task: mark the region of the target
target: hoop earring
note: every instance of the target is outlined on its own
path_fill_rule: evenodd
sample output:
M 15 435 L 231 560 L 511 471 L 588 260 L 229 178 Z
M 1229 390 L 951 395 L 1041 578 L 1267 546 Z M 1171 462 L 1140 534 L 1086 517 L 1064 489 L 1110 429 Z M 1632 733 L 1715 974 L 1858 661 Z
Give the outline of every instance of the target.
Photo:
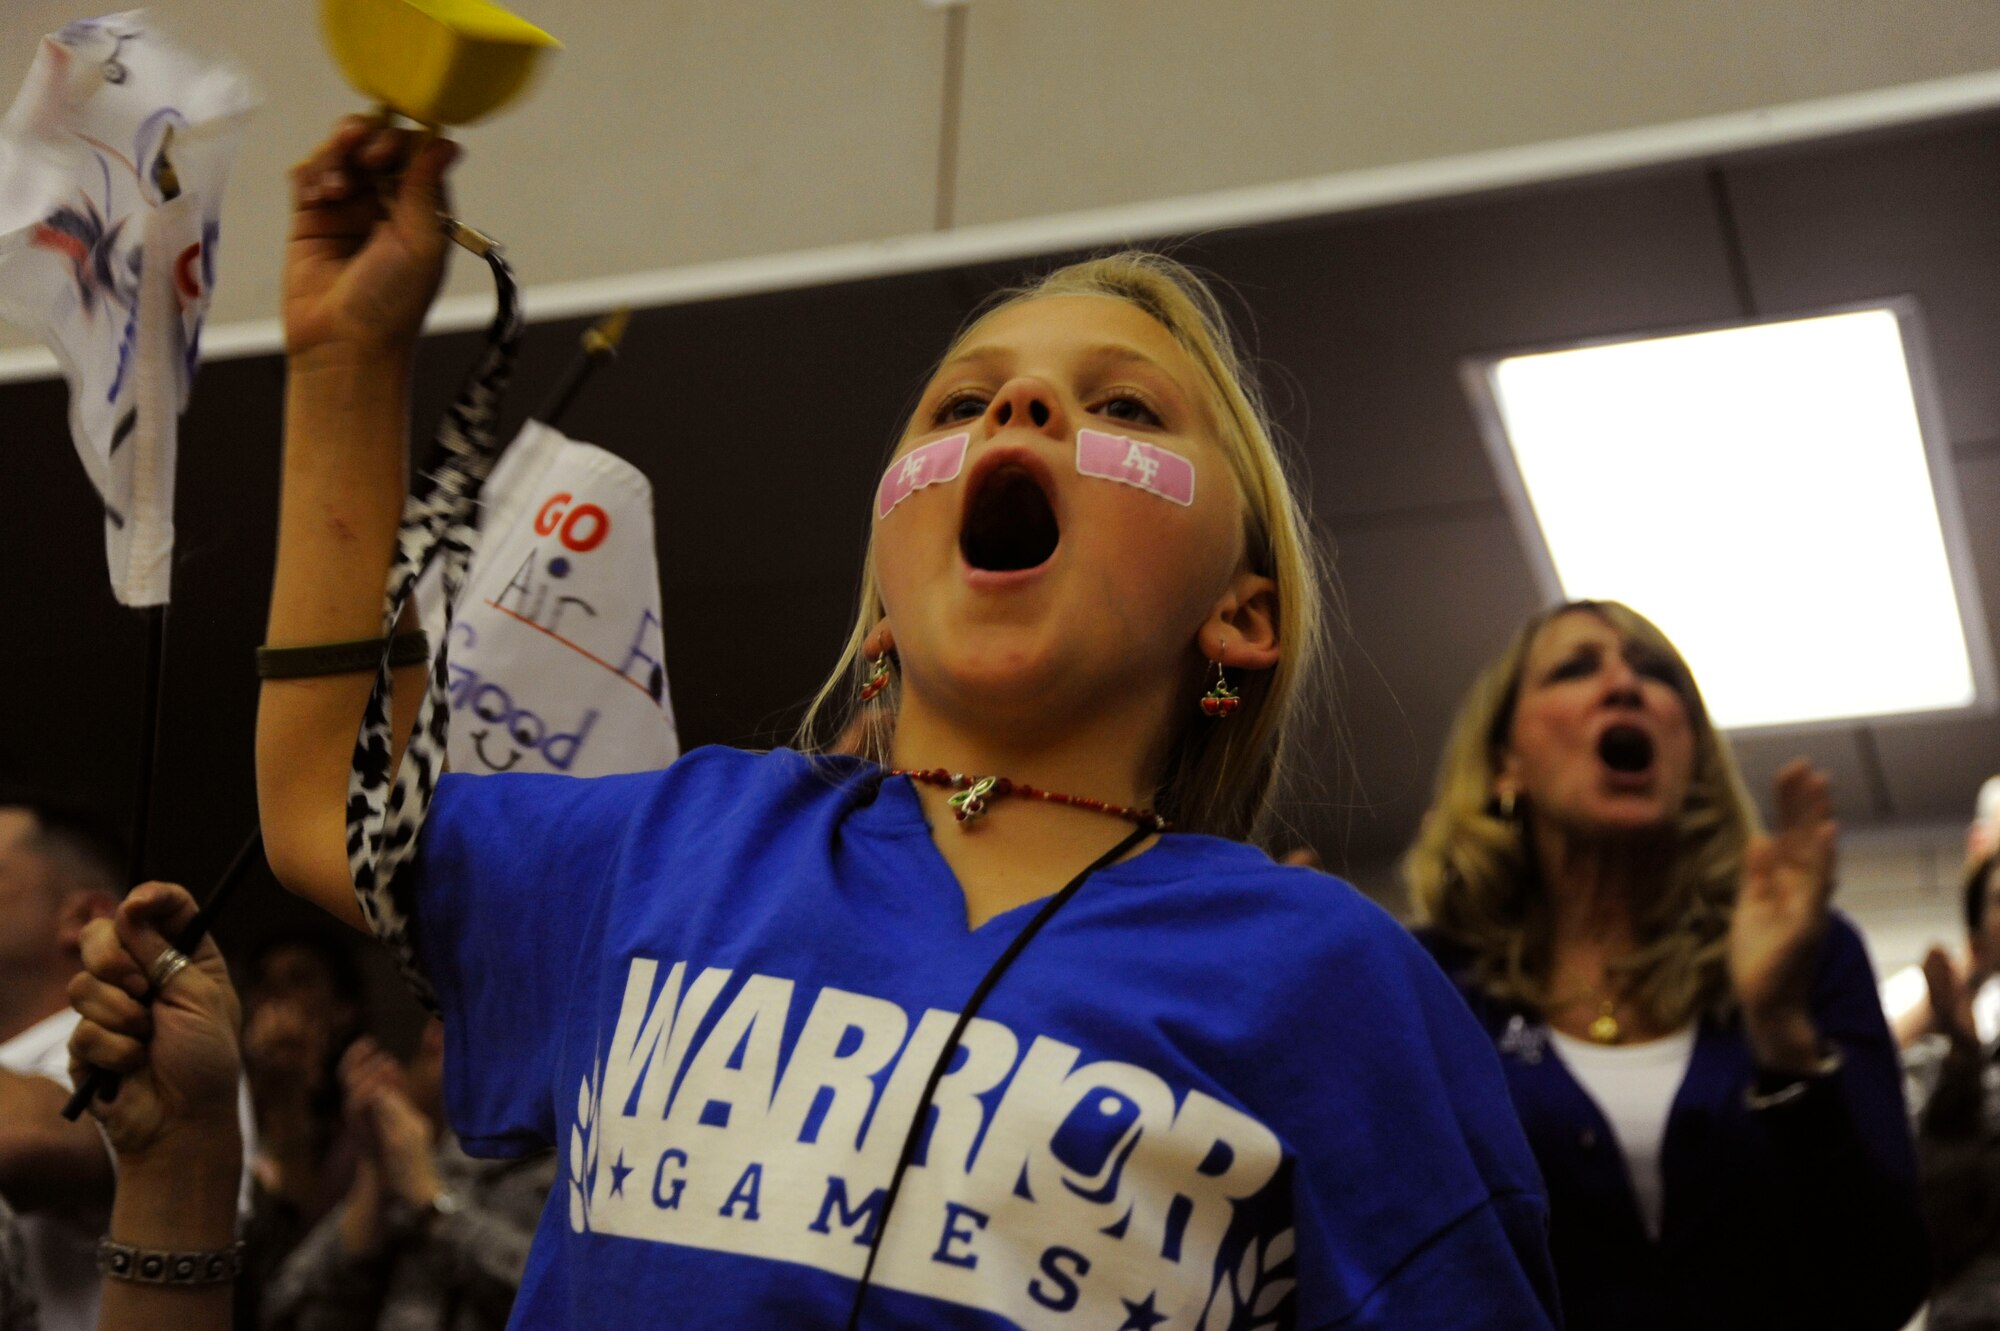
M 871 701 L 884 691 L 891 681 L 891 652 L 885 651 L 874 658 L 872 672 L 862 685 L 859 694 L 859 700 L 864 703 Z
M 1214 664 L 1216 675 L 1216 683 L 1200 698 L 1199 707 L 1203 714 L 1211 718 L 1220 719 L 1228 717 L 1239 709 L 1242 701 L 1238 690 L 1229 684 L 1222 664 L 1218 659 Z

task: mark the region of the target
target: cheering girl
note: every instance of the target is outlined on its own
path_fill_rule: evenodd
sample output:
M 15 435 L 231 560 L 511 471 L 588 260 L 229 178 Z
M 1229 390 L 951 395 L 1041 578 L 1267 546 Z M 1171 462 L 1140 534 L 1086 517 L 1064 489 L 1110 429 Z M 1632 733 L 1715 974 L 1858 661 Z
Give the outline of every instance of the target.
M 469 1152 L 562 1151 L 566 1167 L 538 1234 L 514 1324 L 806 1328 L 1544 1327 L 1554 1321 L 1541 1187 L 1487 1041 L 1422 949 L 1355 891 L 1243 845 L 1264 813 L 1317 658 L 1321 593 L 1302 516 L 1212 298 L 1184 269 L 1154 256 L 1123 255 L 1068 267 L 992 305 L 946 349 L 876 491 L 860 616 L 813 719 L 827 735 L 852 728 L 864 756 L 701 749 L 661 772 L 603 779 L 444 776 L 403 885 L 415 958 L 445 1013 L 448 1115 Z M 375 633 L 404 487 L 411 350 L 442 270 L 441 181 L 454 152 L 350 121 L 298 169 L 284 313 L 291 364 L 272 645 L 313 646 Z M 354 673 L 266 684 L 259 721 L 259 791 L 269 859 L 288 888 L 360 924 L 343 832 L 349 762 L 370 680 Z

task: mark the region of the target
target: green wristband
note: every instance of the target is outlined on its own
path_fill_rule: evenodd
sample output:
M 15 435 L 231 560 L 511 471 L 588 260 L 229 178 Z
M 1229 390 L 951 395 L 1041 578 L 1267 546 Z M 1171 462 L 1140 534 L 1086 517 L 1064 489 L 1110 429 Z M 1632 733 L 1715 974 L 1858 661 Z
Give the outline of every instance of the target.
M 430 651 L 427 633 L 420 630 L 397 634 L 393 639 L 381 637 L 326 644 L 294 647 L 259 646 L 256 653 L 257 674 L 260 679 L 283 679 L 372 672 L 380 666 L 384 649 L 388 649 L 391 667 L 421 664 L 429 660 Z

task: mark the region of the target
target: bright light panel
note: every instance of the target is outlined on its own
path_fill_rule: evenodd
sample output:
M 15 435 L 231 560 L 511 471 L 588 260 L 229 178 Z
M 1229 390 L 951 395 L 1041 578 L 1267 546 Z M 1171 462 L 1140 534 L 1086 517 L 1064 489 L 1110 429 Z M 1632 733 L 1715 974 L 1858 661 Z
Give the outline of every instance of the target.
M 1976 689 L 1896 312 L 1872 310 L 1502 359 L 1488 370 L 1500 420 L 1564 596 L 1623 600 L 1659 624 L 1687 656 L 1717 724 L 1737 729 L 1961 708 L 1975 702 Z

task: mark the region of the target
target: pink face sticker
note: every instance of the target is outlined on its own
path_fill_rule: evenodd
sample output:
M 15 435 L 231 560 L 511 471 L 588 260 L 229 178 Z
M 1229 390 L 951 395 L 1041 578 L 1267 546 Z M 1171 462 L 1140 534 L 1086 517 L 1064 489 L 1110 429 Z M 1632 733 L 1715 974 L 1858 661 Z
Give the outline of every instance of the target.
M 1166 448 L 1121 436 L 1085 429 L 1078 433 L 1076 466 L 1080 474 L 1122 482 L 1183 506 L 1192 506 L 1196 475 L 1191 460 Z
M 962 432 L 912 450 L 892 463 L 885 472 L 879 485 L 877 499 L 878 517 L 883 518 L 917 490 L 956 479 L 960 474 L 969 443 L 970 435 Z

